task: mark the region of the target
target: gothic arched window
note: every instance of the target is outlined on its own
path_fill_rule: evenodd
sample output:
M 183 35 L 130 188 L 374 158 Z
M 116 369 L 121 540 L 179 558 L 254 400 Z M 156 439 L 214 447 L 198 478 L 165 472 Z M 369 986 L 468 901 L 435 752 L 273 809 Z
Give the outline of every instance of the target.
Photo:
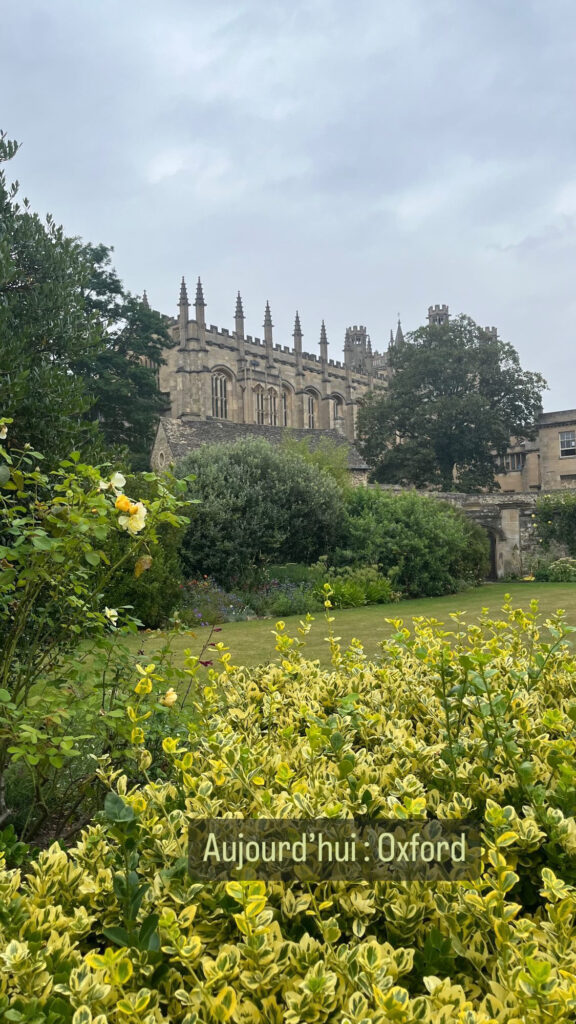
M 265 422 L 265 397 L 264 390 L 261 385 L 257 385 L 254 389 L 255 399 L 256 423 L 263 426 Z
M 213 373 L 211 378 L 212 396 L 212 416 L 216 418 L 228 419 L 228 395 L 227 390 L 228 380 L 225 374 L 221 372 Z
M 308 392 L 306 396 L 307 400 L 307 425 L 309 429 L 315 429 L 316 404 L 316 400 L 314 394 Z
M 269 409 L 269 423 L 274 426 L 278 425 L 277 402 L 277 391 L 273 388 L 268 389 Z
M 342 428 L 344 423 L 344 406 L 343 399 L 338 395 L 334 395 L 331 401 L 332 423 L 331 425 L 336 429 Z

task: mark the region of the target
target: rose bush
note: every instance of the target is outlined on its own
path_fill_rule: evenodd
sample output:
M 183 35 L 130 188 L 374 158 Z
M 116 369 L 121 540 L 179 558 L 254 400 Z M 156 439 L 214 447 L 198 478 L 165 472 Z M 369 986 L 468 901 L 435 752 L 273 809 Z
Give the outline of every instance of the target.
M 99 748 L 110 746 L 125 712 L 116 705 L 134 668 L 121 639 L 137 629 L 128 611 L 107 606 L 104 593 L 130 559 L 137 577 L 150 568 L 162 524 L 180 527 L 187 521 L 181 514 L 185 504 L 179 496 L 186 484 L 148 476 L 156 491 L 146 505 L 125 492 L 126 479 L 121 473 L 83 464 L 75 452 L 50 473 L 41 471 L 42 455 L 29 449 L 17 450 L 6 445 L 11 421 L 2 417 L 0 453 L 0 825 L 16 814 L 24 831 L 39 827 L 50 815 L 50 808 L 67 799 L 73 814 L 83 778 L 94 776 L 93 768 L 76 775 L 69 765 L 91 749 L 95 734 L 100 734 Z M 120 541 L 113 560 L 107 555 L 113 536 Z

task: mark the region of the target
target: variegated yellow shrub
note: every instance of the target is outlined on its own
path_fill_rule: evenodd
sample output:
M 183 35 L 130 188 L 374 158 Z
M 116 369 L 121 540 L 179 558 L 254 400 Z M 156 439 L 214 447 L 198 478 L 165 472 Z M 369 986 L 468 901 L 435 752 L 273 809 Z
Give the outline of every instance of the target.
M 576 1020 L 576 664 L 561 615 L 539 628 L 535 608 L 526 613 L 507 607 L 501 620 L 466 628 L 455 615 L 452 631 L 420 619 L 410 633 L 399 621 L 378 662 L 368 663 L 357 640 L 345 651 L 331 634 L 332 670 L 305 660 L 303 643 L 277 624 L 277 662 L 252 670 L 232 667 L 229 653 L 220 646 L 221 671 L 211 670 L 209 686 L 194 701 L 187 740 L 167 738 L 163 746 L 169 768 L 157 779 L 146 751 L 146 721 L 140 722 L 135 740 L 141 768 L 151 773 L 146 785 L 132 786 L 126 775 L 103 772 L 110 788 L 106 811 L 68 852 L 55 845 L 40 855 L 27 874 L 5 870 L 0 875 L 0 1020 L 56 1024 L 186 1024 L 227 1020 L 243 1024 L 390 1024 L 513 1024 Z M 187 827 L 196 817 L 341 818 L 361 815 L 379 818 L 481 818 L 486 855 L 481 877 L 474 882 L 199 883 L 187 875 Z M 137 693 L 131 719 L 139 721 Z

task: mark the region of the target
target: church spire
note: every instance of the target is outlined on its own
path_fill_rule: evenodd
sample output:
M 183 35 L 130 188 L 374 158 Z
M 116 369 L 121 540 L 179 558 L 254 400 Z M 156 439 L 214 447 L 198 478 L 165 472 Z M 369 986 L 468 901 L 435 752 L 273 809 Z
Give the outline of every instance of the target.
M 235 330 L 237 337 L 243 339 L 244 337 L 244 314 L 241 296 L 239 290 L 237 294 L 235 313 Z
M 141 303 L 145 308 L 149 310 L 150 306 L 146 290 L 144 290 L 143 293 Z
M 200 277 L 198 277 L 195 300 L 195 305 L 196 321 L 201 327 L 205 327 L 205 312 L 204 312 L 206 304 L 204 300 L 202 285 Z
M 322 361 L 327 362 L 327 349 L 328 343 L 326 329 L 324 320 L 322 320 L 320 336 L 320 354 Z
M 264 322 L 265 342 L 272 344 L 273 339 L 272 332 L 273 325 L 272 321 L 270 308 L 269 301 L 266 302 Z
M 273 326 L 269 302 L 268 300 L 266 304 L 264 322 L 264 338 L 266 345 L 268 363 L 273 363 Z
M 302 367 L 301 363 L 302 359 L 302 338 L 303 336 L 300 323 L 299 312 L 296 311 L 293 334 L 294 346 L 293 346 L 296 359 L 296 370 L 297 374 L 302 374 Z
M 184 275 L 181 280 L 179 302 L 179 334 L 181 349 L 183 352 L 187 339 L 189 316 L 189 303 Z
M 183 306 L 187 307 L 189 306 L 186 286 L 184 276 L 182 276 L 180 288 L 179 305 L 182 309 Z
M 400 316 L 398 314 L 398 318 L 397 329 L 395 339 L 395 344 L 400 344 L 404 343 L 404 337 L 401 325 Z

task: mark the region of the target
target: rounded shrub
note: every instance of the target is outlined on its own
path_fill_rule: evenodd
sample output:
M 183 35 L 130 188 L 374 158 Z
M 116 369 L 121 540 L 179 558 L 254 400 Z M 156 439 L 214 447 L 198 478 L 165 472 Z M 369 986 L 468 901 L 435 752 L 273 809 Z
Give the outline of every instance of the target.
M 261 439 L 248 439 L 229 445 L 204 446 L 193 452 L 178 464 L 176 472 L 180 476 L 195 475 L 189 494 L 201 502 L 191 511 L 191 522 L 182 543 L 182 559 L 187 575 L 206 574 L 225 584 L 235 576 L 242 585 L 258 577 L 261 567 L 270 562 L 311 562 L 332 549 L 339 540 L 344 512 L 343 492 L 331 476 L 291 451 L 276 447 Z
M 489 541 L 482 528 L 471 522 L 461 511 L 436 498 L 412 492 L 396 494 L 378 489 L 357 488 L 348 494 L 344 544 L 334 557 L 339 563 L 378 564 L 383 574 L 390 576 L 395 587 L 408 597 L 436 596 L 457 591 L 462 582 L 475 582 L 485 578 L 489 568 Z
M 558 559 L 550 564 L 547 569 L 547 577 L 550 582 L 576 582 L 576 558 L 566 557 Z

